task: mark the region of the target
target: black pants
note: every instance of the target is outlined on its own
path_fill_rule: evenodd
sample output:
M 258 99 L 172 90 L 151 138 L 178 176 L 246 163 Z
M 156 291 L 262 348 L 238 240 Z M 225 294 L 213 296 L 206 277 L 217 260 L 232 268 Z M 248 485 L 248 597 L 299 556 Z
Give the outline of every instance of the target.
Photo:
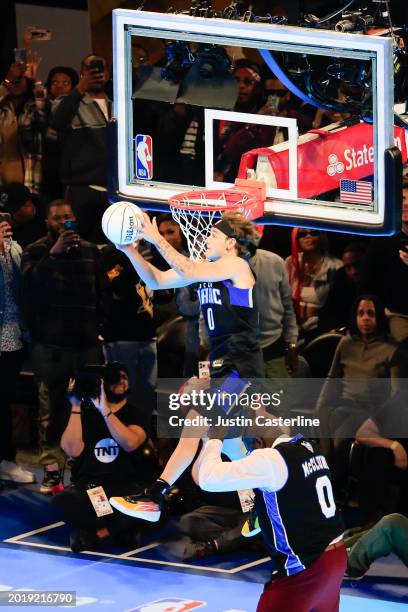
M 14 398 L 18 378 L 24 359 L 24 349 L 20 350 L 0 353 L 0 374 L 1 378 L 0 401 L 0 460 L 15 461 L 16 451 L 12 439 L 13 438 L 12 423 L 11 403 Z
M 206 541 L 210 539 L 216 539 L 219 552 L 226 552 L 235 550 L 246 544 L 247 540 L 241 535 L 241 530 L 243 525 L 248 518 L 248 514 L 243 514 L 239 509 L 208 505 L 202 506 L 191 512 L 182 516 L 180 520 L 179 527 L 180 531 L 185 535 L 196 541 Z
M 77 349 L 66 347 L 52 347 L 34 342 L 31 353 L 32 365 L 39 391 L 38 424 L 38 438 L 40 454 L 40 463 L 44 466 L 56 463 L 62 465 L 64 460 L 59 447 L 60 438 L 68 422 L 70 406 L 66 398 L 66 394 L 69 380 L 76 372 L 82 370 L 86 364 L 97 364 L 102 363 L 101 346 L 95 345 L 87 348 Z
M 52 498 L 52 500 L 62 511 L 63 519 L 67 524 L 79 530 L 84 530 L 95 532 L 100 529 L 105 528 L 114 536 L 133 530 L 139 530 L 144 527 L 143 522 L 123 514 L 114 510 L 113 514 L 101 517 L 97 516 L 87 493 L 87 487 L 84 483 L 67 487 L 64 491 Z M 119 482 L 114 485 L 103 485 L 104 490 L 108 498 L 112 496 L 122 496 L 135 493 L 136 488 L 135 483 L 123 482 Z
M 364 459 L 360 468 L 359 490 L 359 503 L 362 514 L 366 522 L 377 519 L 381 516 L 397 511 L 408 513 L 408 476 L 406 472 L 395 467 L 394 462 L 394 456 L 392 450 L 381 448 L 365 448 Z
M 101 220 L 104 213 L 109 204 L 107 192 L 95 190 L 87 186 L 82 186 L 72 185 L 66 187 L 65 193 L 65 197 L 71 206 L 78 223 L 78 230 L 81 237 L 85 240 L 98 244 L 106 244 L 108 241 L 101 228 Z

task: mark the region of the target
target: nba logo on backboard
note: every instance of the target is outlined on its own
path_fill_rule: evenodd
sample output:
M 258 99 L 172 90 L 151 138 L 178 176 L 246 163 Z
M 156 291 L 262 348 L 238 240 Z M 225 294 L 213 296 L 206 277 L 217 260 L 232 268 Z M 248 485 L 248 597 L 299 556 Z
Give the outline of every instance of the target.
M 181 598 L 174 598 L 167 598 L 158 600 L 148 603 L 142 605 L 127 612 L 188 612 L 207 605 L 202 601 L 192 600 Z
M 138 134 L 135 139 L 136 170 L 136 178 L 144 180 L 148 180 L 152 179 L 153 173 L 153 162 L 152 158 L 153 152 L 153 147 L 151 135 Z

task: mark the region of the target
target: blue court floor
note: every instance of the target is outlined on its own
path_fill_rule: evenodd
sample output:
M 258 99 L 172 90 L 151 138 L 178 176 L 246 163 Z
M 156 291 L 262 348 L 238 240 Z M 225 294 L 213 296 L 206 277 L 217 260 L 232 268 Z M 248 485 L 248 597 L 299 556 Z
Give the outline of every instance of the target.
M 112 612 L 126 611 L 143 612 L 184 612 L 202 608 L 209 612 L 254 612 L 264 583 L 269 575 L 268 559 L 258 553 L 238 554 L 211 558 L 199 562 L 183 563 L 181 557 L 183 543 L 171 538 L 171 528 L 154 539 L 142 543 L 140 548 L 133 550 L 107 548 L 95 553 L 71 553 L 68 544 L 68 530 L 47 498 L 26 486 L 7 490 L 0 495 L 0 591 L 20 589 L 29 590 L 76 591 L 77 605 L 84 609 Z M 395 558 L 389 557 L 374 564 L 365 580 L 354 585 L 343 583 L 340 612 L 383 612 L 404 610 L 408 602 L 408 570 Z

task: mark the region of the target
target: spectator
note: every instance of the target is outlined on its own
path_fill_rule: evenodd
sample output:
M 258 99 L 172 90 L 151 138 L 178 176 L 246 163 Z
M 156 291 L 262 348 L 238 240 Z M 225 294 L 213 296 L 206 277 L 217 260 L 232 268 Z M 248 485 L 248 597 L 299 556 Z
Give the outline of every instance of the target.
M 270 378 L 286 378 L 289 374 L 297 369 L 297 352 L 296 348 L 298 333 L 296 318 L 293 307 L 291 290 L 289 285 L 287 271 L 283 260 L 277 254 L 258 248 L 250 261 L 258 280 L 255 286 L 256 301 L 258 305 L 260 316 L 260 342 L 263 352 L 265 368 L 265 377 Z
M 49 71 L 45 85 L 49 100 L 53 101 L 59 98 L 59 97 L 69 95 L 78 84 L 79 78 L 77 72 L 72 67 L 56 66 Z
M 56 132 L 49 127 L 50 116 L 60 95 L 67 95 L 78 82 L 78 76 L 74 70 L 70 68 L 56 67 L 50 71 L 45 89 L 41 81 L 37 80 L 33 91 L 33 98 L 27 102 L 19 119 L 19 126 L 20 140 L 23 148 L 27 166 L 30 170 L 26 175 L 25 183 L 33 193 L 40 193 L 48 201 L 62 196 L 62 188 L 58 178 L 60 150 Z M 59 72 L 65 70 L 66 74 Z
M 242 127 L 242 123 L 233 123 L 221 121 L 219 133 L 220 141 L 218 146 L 216 166 L 216 179 L 229 182 L 234 182 L 237 175 L 242 154 L 254 148 L 276 145 L 288 140 L 287 131 L 278 127 L 249 123 Z M 238 101 L 236 107 L 245 106 L 252 102 L 254 109 L 242 111 L 266 115 L 274 115 L 280 117 L 296 118 L 301 134 L 312 128 L 312 120 L 306 113 L 302 112 L 303 108 L 296 109 L 293 104 L 291 94 L 277 78 L 269 79 L 264 82 L 259 71 L 259 81 L 255 81 L 257 73 L 254 66 L 250 68 L 237 68 L 235 74 L 238 78 L 240 84 Z M 253 74 L 252 84 L 250 84 L 251 78 L 247 73 Z
M 45 200 L 48 202 L 63 197 L 63 188 L 59 174 L 61 162 L 61 155 L 62 143 L 56 131 L 50 127 L 50 123 L 52 114 L 60 102 L 60 97 L 69 95 L 77 85 L 79 80 L 78 74 L 73 68 L 61 66 L 56 66 L 50 70 L 45 85 L 45 90 L 47 93 L 47 123 L 43 146 L 42 175 L 42 185 L 41 190 Z
M 20 328 L 20 305 L 21 277 L 20 270 L 21 248 L 13 239 L 11 220 L 11 213 L 5 207 L 0 207 L 0 369 L 2 380 L 2 386 L 0 396 L 0 478 L 22 483 L 34 483 L 34 475 L 16 463 L 16 450 L 13 443 L 13 438 L 11 404 L 14 394 L 18 376 L 24 359 L 24 348 Z
M 356 434 L 357 442 L 367 447 L 364 454 L 359 476 L 359 485 L 358 489 L 363 513 L 368 520 L 396 509 L 408 513 L 408 489 L 407 476 L 408 460 L 407 456 L 408 450 L 407 438 L 408 434 L 408 414 L 407 410 L 405 380 L 400 380 L 401 389 L 399 393 L 394 395 L 377 410 L 361 425 Z M 392 487 L 397 494 L 392 494 Z
M 373 239 L 368 248 L 366 256 L 363 261 L 360 278 L 360 291 L 374 293 L 380 297 L 384 303 L 389 321 L 391 334 L 399 343 L 408 338 L 408 292 L 401 289 L 408 285 L 408 267 L 399 253 L 408 239 L 408 177 L 405 176 L 403 186 L 403 206 L 401 231 L 391 237 L 381 237 Z
M 241 155 L 252 148 L 263 146 L 271 146 L 276 128 L 254 124 L 243 125 L 242 123 L 221 120 L 218 127 L 218 141 L 215 146 L 215 169 L 214 176 L 215 180 L 227 182 L 234 182 L 238 172 Z M 238 112 L 249 113 L 257 113 L 266 102 L 262 70 L 258 64 L 245 59 L 239 59 L 235 65 L 233 74 L 239 84 L 238 95 L 234 110 Z
M 64 398 L 69 379 L 77 369 L 88 363 L 100 363 L 101 351 L 98 337 L 101 332 L 106 304 L 105 278 L 102 272 L 99 252 L 95 245 L 85 242 L 71 229 L 65 229 L 64 222 L 76 219 L 69 204 L 62 199 L 49 203 L 46 217 L 47 235 L 26 248 L 22 256 L 24 319 L 25 325 L 30 332 L 32 343 L 32 363 L 39 390 L 39 437 L 40 461 L 45 471 L 41 492 L 48 493 L 61 480 L 60 470 L 63 460 L 58 448 L 58 442 L 64 427 L 67 414 Z
M 238 95 L 234 110 L 235 112 L 257 113 L 261 107 L 265 104 L 265 94 L 264 81 L 261 66 L 255 62 L 247 59 L 239 59 L 235 64 L 233 74 L 239 85 Z
M 80 401 L 75 395 L 75 384 L 70 395 L 71 414 L 61 439 L 61 446 L 67 455 L 75 459 L 72 470 L 73 484 L 55 497 L 53 501 L 63 512 L 64 520 L 78 531 L 71 534 L 70 539 L 71 549 L 75 552 L 86 550 L 95 550 L 107 536 L 113 535 L 117 543 L 134 545 L 137 541 L 137 523 L 117 512 L 100 517 L 94 509 L 88 494 L 90 489 L 100 486 L 108 497 L 129 488 L 131 483 L 138 482 L 143 472 L 140 451 L 149 434 L 149 419 L 134 405 L 128 402 L 129 382 L 127 370 L 123 364 L 111 364 L 107 363 L 105 381 L 102 386 L 100 399 Z
M 350 320 L 351 309 L 357 297 L 357 292 L 358 276 L 361 262 L 366 251 L 366 247 L 364 243 L 355 242 L 350 244 L 345 247 L 342 255 L 343 267 L 336 271 L 333 280 L 326 302 L 319 312 L 318 331 L 320 333 L 328 332 L 332 330 L 348 327 Z
M 316 408 L 316 413 L 320 420 L 321 433 L 324 438 L 334 436 L 333 474 L 338 493 L 342 491 L 348 471 L 348 450 L 350 442 L 363 422 L 381 408 L 385 403 L 397 395 L 400 390 L 399 379 L 401 371 L 400 357 L 396 342 L 387 335 L 388 327 L 383 308 L 375 296 L 362 296 L 356 301 L 350 327 L 350 335 L 341 339 L 336 351 L 328 377 L 321 392 Z
M 140 410 L 150 419 L 155 407 L 155 392 L 157 376 L 157 360 L 156 327 L 153 303 L 153 291 L 143 283 L 125 255 L 112 246 L 106 246 L 102 252 L 102 265 L 109 282 L 110 290 L 110 306 L 104 333 L 104 350 L 107 361 L 119 361 L 127 367 L 130 381 L 130 400 L 133 405 L 138 405 Z
M 133 89 L 135 89 L 150 73 L 152 68 L 149 62 L 149 51 L 132 36 L 132 67 Z
M 6 184 L 12 182 L 24 183 L 32 192 L 38 192 L 40 183 L 38 172 L 40 168 L 40 151 L 35 149 L 34 142 L 28 155 L 22 143 L 21 136 L 21 130 L 27 109 L 34 101 L 34 80 L 26 77 L 25 73 L 28 66 L 22 62 L 11 65 L 5 78 L 0 85 L 0 184 Z M 36 72 L 38 64 L 33 68 Z
M 61 159 L 61 180 L 65 190 L 65 198 L 70 204 L 78 220 L 80 234 L 85 239 L 100 243 L 106 242 L 100 226 L 100 220 L 108 204 L 107 195 L 107 124 L 111 117 L 111 103 L 104 91 L 109 76 L 105 59 L 94 55 L 89 55 L 83 59 L 81 66 L 81 75 L 77 87 L 69 94 L 63 97 L 54 112 L 50 126 L 62 135 L 63 141 Z
M 318 230 L 295 228 L 292 231 L 292 254 L 286 260 L 290 283 L 298 322 L 302 327 L 303 333 L 308 332 L 317 326 L 317 315 L 326 302 L 336 271 L 343 265 L 341 261 L 329 253 L 326 234 Z
M 204 109 L 199 107 L 176 102 L 160 114 L 157 120 L 157 127 L 155 140 L 157 144 L 157 154 L 158 164 L 156 168 L 156 178 L 161 181 L 188 185 L 205 186 L 204 165 Z
M 0 200 L 8 209 L 12 216 L 12 221 L 14 238 L 22 248 L 44 236 L 46 229 L 45 222 L 41 216 L 38 208 L 34 201 L 35 197 L 30 193 L 27 187 L 20 183 L 11 183 L 0 188 Z
M 312 119 L 309 115 L 310 108 L 304 103 L 299 104 L 300 100 L 294 98 L 292 93 L 276 78 L 270 78 L 265 80 L 266 104 L 257 113 L 262 114 L 293 118 L 297 120 L 298 129 L 301 135 L 312 128 Z M 272 144 L 276 144 L 288 140 L 287 135 L 281 130 L 277 129 L 275 135 L 274 140 Z
M 408 517 L 395 513 L 383 517 L 378 523 L 368 530 L 360 532 L 354 536 L 346 537 L 345 544 L 348 554 L 348 563 L 345 578 L 351 580 L 359 580 L 364 577 L 373 562 L 392 553 L 396 554 L 403 563 L 408 567 Z

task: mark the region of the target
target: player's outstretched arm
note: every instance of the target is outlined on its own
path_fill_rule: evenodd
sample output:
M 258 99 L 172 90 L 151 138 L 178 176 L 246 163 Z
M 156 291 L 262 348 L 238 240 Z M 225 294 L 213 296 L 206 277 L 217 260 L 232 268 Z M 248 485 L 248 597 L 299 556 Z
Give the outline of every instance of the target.
M 229 279 L 233 280 L 242 273 L 243 268 L 247 274 L 247 266 L 233 255 L 222 257 L 217 262 L 199 261 L 194 261 L 180 253 L 175 249 L 159 234 L 155 217 L 152 222 L 148 216 L 144 213 L 142 223 L 143 231 L 142 235 L 144 239 L 153 244 L 168 263 L 181 279 L 184 279 L 186 285 L 201 281 L 215 282 Z M 230 265 L 234 260 L 234 266 Z
M 117 248 L 127 255 L 134 268 L 144 283 L 154 290 L 177 288 L 183 287 L 191 283 L 190 281 L 186 281 L 174 270 L 161 271 L 149 262 L 145 260 L 143 256 L 137 251 L 137 242 L 129 245 L 116 245 Z
M 259 449 L 244 458 L 225 463 L 221 458 L 222 440 L 210 439 L 205 445 L 198 459 L 198 483 L 203 490 L 213 492 L 232 491 L 249 488 L 265 488 L 272 491 L 279 491 L 284 485 L 288 476 L 287 466 L 283 458 L 277 450 L 271 448 Z

